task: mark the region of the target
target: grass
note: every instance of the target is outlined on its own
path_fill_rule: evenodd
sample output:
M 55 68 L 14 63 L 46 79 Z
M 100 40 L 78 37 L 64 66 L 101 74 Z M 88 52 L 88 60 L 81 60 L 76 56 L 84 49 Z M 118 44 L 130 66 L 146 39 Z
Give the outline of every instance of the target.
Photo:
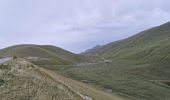
M 38 65 L 44 68 L 37 68 L 40 70 L 37 72 L 28 72 L 33 74 L 36 73 L 40 73 L 30 78 L 24 76 L 28 82 L 34 82 L 38 85 L 30 85 L 32 86 L 39 87 L 40 92 L 43 85 L 47 86 L 45 90 L 53 91 L 49 88 L 57 88 L 54 84 L 59 84 L 63 86 L 65 90 L 70 92 L 63 92 L 63 88 L 58 88 L 56 94 L 58 92 L 62 95 L 68 99 L 70 95 L 73 100 L 79 99 L 80 95 L 78 95 L 77 91 L 81 92 L 81 94 L 86 95 L 96 100 L 117 100 L 122 99 L 117 96 L 125 97 L 125 100 L 169 100 L 170 96 L 170 88 L 169 84 L 170 78 L 170 55 L 169 57 L 170 49 L 170 23 L 166 23 L 166 24 L 144 31 L 132 37 L 95 48 L 95 49 L 88 50 L 88 53 L 83 53 L 91 56 L 78 55 L 65 51 L 64 53 L 62 49 L 59 50 L 54 47 L 48 46 L 19 46 L 14 46 L 18 55 L 27 56 L 39 56 L 45 58 L 50 58 L 54 60 L 49 63 L 43 61 L 33 62 Z M 14 71 L 15 73 L 10 73 L 2 77 L 0 82 L 1 86 L 5 86 L 6 82 L 14 76 L 7 76 L 12 74 L 16 76 L 19 74 L 15 74 L 18 71 Z M 113 61 L 109 63 L 102 63 L 84 64 L 87 62 L 92 62 L 101 61 L 101 57 L 105 57 L 103 58 Z M 7 48 L 0 51 L 0 56 L 4 56 L 10 54 L 11 48 Z M 61 74 L 69 78 L 62 77 L 53 71 L 57 71 L 60 75 Z M 87 83 L 85 84 L 81 83 L 74 80 L 78 80 Z M 17 77 L 14 82 L 15 83 L 19 82 Z M 40 87 L 37 83 L 41 82 L 43 81 Z M 93 55 L 98 53 L 99 58 Z M 73 65 L 77 63 L 84 63 L 79 65 Z M 24 70 L 24 74 L 20 74 L 19 76 L 26 75 Z M 48 91 L 43 94 L 48 96 Z M 23 78 L 19 78 L 22 83 Z M 54 61 L 60 62 L 55 64 Z M 31 89 L 31 93 L 35 93 Z M 106 91 L 102 93 L 100 90 Z M 19 95 L 19 93 L 11 96 Z M 55 83 L 53 84 L 47 82 L 49 82 Z M 14 84 L 10 86 L 16 86 Z M 35 78 L 37 81 L 33 80 Z M 95 89 L 91 87 L 97 88 Z M 21 95 L 18 97 L 22 97 Z M 8 89 L 11 90 L 11 88 Z M 5 67 L 0 67 L 1 68 Z
M 36 45 L 27 44 L 23 45 L 17 45 L 2 49 L 1 51 L 0 49 L 0 57 L 15 56 L 17 56 L 21 58 L 26 59 L 30 57 L 38 57 L 38 59 L 34 60 L 28 60 L 31 62 L 37 65 L 64 65 L 80 63 L 90 62 L 94 62 L 99 60 L 99 58 L 94 56 L 87 56 L 75 54 L 60 48 L 54 46 L 48 45 Z
M 20 60 L 16 61 L 9 62 L 5 65 L 1 65 L 0 70 L 0 96 L 1 100 L 14 100 L 12 99 L 19 100 L 48 100 L 83 100 L 81 96 L 87 96 L 93 99 L 94 100 L 124 100 L 116 96 L 114 96 L 98 90 L 94 89 L 91 87 L 87 85 L 62 76 L 53 71 L 41 68 L 23 60 Z
M 112 94 L 116 94 L 126 97 L 124 98 L 130 97 L 130 100 L 169 100 L 170 96 L 170 87 L 160 80 L 170 81 L 170 55 L 169 57 L 170 49 L 170 23 L 166 23 L 166 24 L 144 31 L 136 35 L 126 39 L 118 41 L 102 46 L 96 49 L 97 48 L 92 49 L 86 53 L 83 53 L 89 55 L 98 54 L 99 56 L 112 61 L 111 63 L 95 64 L 91 65 L 71 66 L 66 66 L 62 68 L 56 67 L 56 68 L 61 74 L 74 79 L 81 81 L 86 80 L 87 83 L 97 88 L 99 88 L 105 91 L 110 90 Z
M 59 82 L 55 81 L 47 74 L 42 72 L 38 67 L 33 65 L 30 63 L 24 61 L 21 61 L 17 62 L 12 62 L 8 63 L 7 68 L 1 67 L 0 72 L 1 85 L 0 86 L 0 96 L 1 100 L 43 100 L 82 100 L 82 98 L 67 87 Z
M 170 91 L 170 87 L 162 83 L 161 84 L 150 80 L 170 80 L 170 71 L 168 62 L 167 65 L 161 64 L 163 65 L 157 64 L 152 64 L 154 65 L 148 64 L 137 64 L 133 65 L 131 64 L 127 64 L 119 62 L 120 63 L 101 64 L 99 65 L 81 66 L 68 67 L 63 70 L 58 70 L 59 73 L 64 75 L 80 81 L 84 80 L 88 80 L 89 84 L 94 86 L 97 88 L 104 90 L 108 89 L 112 89 L 112 93 L 115 94 L 122 96 L 126 98 L 131 96 L 131 100 L 141 100 L 139 99 L 146 100 L 163 100 L 161 99 L 168 100 L 170 97 L 169 93 Z

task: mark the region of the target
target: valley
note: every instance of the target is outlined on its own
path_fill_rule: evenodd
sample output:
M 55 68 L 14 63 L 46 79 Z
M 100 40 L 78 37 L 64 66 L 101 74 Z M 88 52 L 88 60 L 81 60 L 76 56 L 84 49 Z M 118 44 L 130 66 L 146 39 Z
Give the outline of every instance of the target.
M 84 64 L 69 66 L 56 67 L 56 69 L 59 73 L 63 75 L 83 82 L 91 85 L 104 91 L 122 96 L 126 98 L 129 97 L 133 100 L 169 100 L 170 96 L 169 94 L 170 92 L 169 82 L 170 78 L 170 61 L 169 56 L 170 48 L 169 50 L 170 44 L 170 23 L 166 23 L 166 24 L 144 31 L 132 37 L 122 40 L 118 41 L 102 46 L 89 50 L 83 53 L 85 55 L 91 55 L 95 56 L 97 55 L 102 58 L 112 61 L 108 63 L 107 62 L 99 63 L 88 64 Z M 156 81 L 150 81 L 154 79 Z M 164 79 L 166 81 L 160 81 Z
M 50 45 L 31 45 L 25 44 L 21 45 L 17 45 L 6 48 L 0 50 L 0 62 L 1 66 L 0 73 L 1 74 L 0 81 L 0 97 L 4 100 L 10 100 L 15 99 L 19 100 L 24 98 L 30 100 L 46 100 L 48 97 L 51 100 L 169 100 L 170 96 L 170 55 L 170 21 L 168 23 L 143 31 L 131 37 L 101 46 L 96 47 L 88 50 L 80 54 L 76 54 L 54 46 Z M 19 60 L 15 61 L 11 61 L 13 56 L 17 56 Z M 43 92 L 43 95 L 39 94 Z
M 0 100 L 170 100 L 170 0 L 0 0 Z

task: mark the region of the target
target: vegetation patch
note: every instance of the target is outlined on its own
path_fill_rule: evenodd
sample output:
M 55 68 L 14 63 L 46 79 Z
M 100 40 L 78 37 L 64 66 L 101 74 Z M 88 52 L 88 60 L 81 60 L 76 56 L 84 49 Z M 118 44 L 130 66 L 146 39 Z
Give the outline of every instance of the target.
M 164 84 L 168 86 L 170 86 L 170 81 L 163 81 Z
M 5 80 L 1 79 L 0 80 L 0 86 L 4 84 L 5 82 Z

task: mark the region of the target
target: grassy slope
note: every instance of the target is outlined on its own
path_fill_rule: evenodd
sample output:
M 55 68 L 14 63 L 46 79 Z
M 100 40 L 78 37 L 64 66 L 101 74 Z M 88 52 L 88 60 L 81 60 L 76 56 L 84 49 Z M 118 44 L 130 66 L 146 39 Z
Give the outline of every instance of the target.
M 60 64 L 60 65 L 71 64 L 76 63 L 89 62 L 93 60 L 89 57 L 81 55 L 78 55 L 65 50 L 54 46 L 48 45 L 18 45 L 10 47 L 0 50 L 0 57 L 11 55 L 15 55 L 20 57 L 22 58 L 35 57 L 46 58 L 50 60 L 45 60 L 31 61 L 35 64 L 40 65 L 53 65 Z
M 48 46 L 44 46 L 41 48 L 45 49 L 54 53 L 60 57 L 67 60 L 68 61 L 75 63 L 80 63 L 91 62 L 95 62 L 102 59 L 99 58 L 94 56 L 87 56 L 79 54 L 75 54 L 71 52 L 67 51 L 63 49 L 59 48 L 55 49 L 57 48 L 55 46 L 51 46 L 47 45 Z
M 80 96 L 75 93 L 66 86 L 59 82 L 55 80 L 49 75 L 48 74 L 43 72 L 40 68 L 27 62 L 23 61 L 19 61 L 15 62 L 14 61 L 12 62 L 6 63 L 9 65 L 1 65 L 0 68 L 0 96 L 1 100 L 83 100 Z
M 112 89 L 112 93 L 130 97 L 135 100 L 141 99 L 144 100 L 169 100 L 170 96 L 170 87 L 162 83 L 161 80 L 170 80 L 170 55 L 169 57 L 170 49 L 170 23 L 144 31 L 132 37 L 119 41 L 108 44 L 97 49 L 97 51 L 91 50 L 92 52 L 86 54 L 98 54 L 103 57 L 107 59 L 112 60 L 112 63 L 107 63 L 90 65 L 78 66 L 67 67 L 63 70 L 59 70 L 59 72 L 66 76 L 71 77 L 78 80 L 88 80 L 89 83 L 103 89 L 104 90 L 108 89 Z
M 102 56 L 103 56 L 108 59 L 129 59 L 138 59 L 145 58 L 150 61 L 156 60 L 160 61 L 160 59 L 165 60 L 169 60 L 170 57 L 168 56 L 167 55 L 169 53 L 170 37 L 170 23 L 166 23 L 166 24 L 150 29 L 142 32 L 132 37 L 128 38 L 124 40 L 117 41 L 103 46 L 99 48 L 96 52 L 94 51 L 92 52 L 100 54 Z M 166 54 L 167 57 L 165 57 Z M 140 56 L 144 56 L 142 57 Z M 149 56 L 146 56 L 147 55 Z M 156 59 L 153 59 L 154 58 Z
M 19 100 L 46 100 L 82 100 L 80 94 L 84 94 L 82 95 L 87 96 L 93 98 L 93 100 L 123 100 L 118 97 L 110 95 L 92 88 L 87 85 L 64 77 L 59 75 L 52 71 L 41 68 L 30 63 L 22 60 L 17 60 L 19 61 L 14 61 L 7 63 L 9 65 L 1 65 L 0 68 L 0 96 L 1 100 L 14 100 L 12 99 Z
M 1 57 L 11 55 L 15 55 L 22 58 L 26 58 L 25 59 L 29 57 L 34 57 L 47 58 L 51 60 L 44 60 L 38 61 L 34 61 L 35 64 L 38 64 L 43 62 L 43 64 L 68 64 L 72 62 L 65 61 L 67 60 L 61 58 L 56 55 L 52 54 L 54 53 L 42 48 L 41 46 L 37 45 L 17 45 L 15 46 L 9 47 L 1 50 L 0 53 L 0 55 Z

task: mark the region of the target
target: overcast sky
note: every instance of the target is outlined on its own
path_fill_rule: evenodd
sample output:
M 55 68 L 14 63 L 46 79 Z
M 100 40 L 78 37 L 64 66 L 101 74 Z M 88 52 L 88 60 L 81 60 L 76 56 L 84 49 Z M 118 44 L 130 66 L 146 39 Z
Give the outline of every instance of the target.
M 0 3 L 0 48 L 2 48 L 13 45 L 18 44 L 48 44 L 58 46 L 67 50 L 78 53 L 99 44 L 104 44 L 130 36 L 138 32 L 161 24 L 170 21 L 170 0 L 1 0 Z

